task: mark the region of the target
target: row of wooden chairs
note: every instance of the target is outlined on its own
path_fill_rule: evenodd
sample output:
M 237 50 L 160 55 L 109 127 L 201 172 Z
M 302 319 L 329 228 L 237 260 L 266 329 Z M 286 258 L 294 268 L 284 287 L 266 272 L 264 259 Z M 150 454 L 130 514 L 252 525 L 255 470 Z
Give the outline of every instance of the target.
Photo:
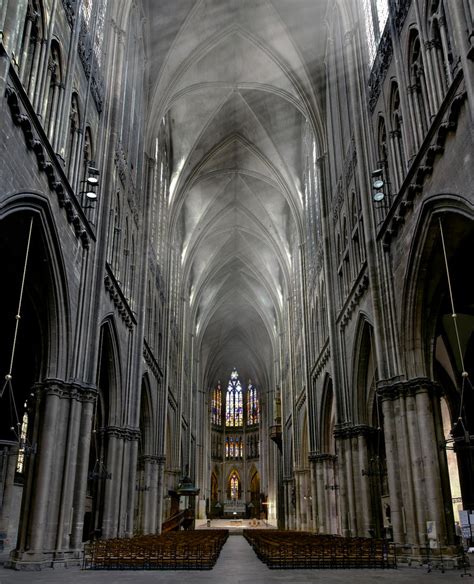
M 392 552 L 386 540 L 373 538 L 349 538 L 340 536 L 316 534 L 305 532 L 270 530 L 244 530 L 244 536 L 253 548 L 259 558 L 271 568 L 391 568 L 396 567 L 396 557 Z
M 228 530 L 208 530 L 204 531 L 190 531 L 170 532 L 159 535 L 149 535 L 123 539 L 96 540 L 85 545 L 83 569 L 116 569 L 123 570 L 130 569 L 139 570 L 168 569 L 173 570 L 212 569 L 228 536 Z

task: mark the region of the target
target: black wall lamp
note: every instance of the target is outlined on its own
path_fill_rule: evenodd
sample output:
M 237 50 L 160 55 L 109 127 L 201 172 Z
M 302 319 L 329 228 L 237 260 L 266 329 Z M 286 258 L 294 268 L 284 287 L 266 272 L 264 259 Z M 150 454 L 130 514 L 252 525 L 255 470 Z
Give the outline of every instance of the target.
M 372 184 L 373 190 L 372 197 L 374 202 L 381 202 L 385 199 L 385 194 L 383 190 L 385 184 L 383 178 L 383 169 L 376 169 L 371 173 L 372 179 Z

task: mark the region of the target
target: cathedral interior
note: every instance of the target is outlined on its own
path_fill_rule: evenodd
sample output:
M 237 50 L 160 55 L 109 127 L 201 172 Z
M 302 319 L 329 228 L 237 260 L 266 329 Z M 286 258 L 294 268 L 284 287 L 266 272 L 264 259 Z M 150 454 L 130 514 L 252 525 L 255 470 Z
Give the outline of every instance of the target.
M 387 539 L 414 558 L 429 546 L 454 558 L 461 537 L 468 545 L 474 525 L 474 298 L 468 270 L 474 243 L 474 4 L 467 0 L 0 0 L 0 263 L 2 285 L 0 359 L 0 557 L 13 568 L 46 567 L 80 559 L 85 541 L 148 534 L 203 519 L 242 518 L 268 522 L 279 529 Z

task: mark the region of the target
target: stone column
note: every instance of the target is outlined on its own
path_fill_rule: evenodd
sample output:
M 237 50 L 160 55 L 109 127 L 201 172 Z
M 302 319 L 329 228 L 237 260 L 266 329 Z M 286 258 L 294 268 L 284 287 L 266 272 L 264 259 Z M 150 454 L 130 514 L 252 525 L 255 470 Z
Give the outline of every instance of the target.
M 459 57 L 464 74 L 464 81 L 468 97 L 468 102 L 471 119 L 471 124 L 474 123 L 474 39 L 472 23 L 468 23 L 468 17 L 466 13 L 467 8 L 463 7 L 463 2 L 458 1 L 444 3 L 445 9 L 451 16 L 451 20 L 453 27 L 453 35 L 457 54 Z
M 359 487 L 358 501 L 357 502 L 360 512 L 358 531 L 360 536 L 369 537 L 369 529 L 376 529 L 375 521 L 377 520 L 377 513 L 380 503 L 371 499 L 370 486 L 371 475 L 366 472 L 370 470 L 368 451 L 367 448 L 367 436 L 372 430 L 372 428 L 366 427 L 360 427 L 357 437 L 358 449 L 358 457 L 355 463 L 354 473 L 358 475 L 359 479 L 358 483 Z M 377 474 L 374 479 L 379 481 L 381 477 Z M 372 469 L 377 473 L 382 470 L 379 468 Z M 378 496 L 381 495 L 377 490 Z
M 153 533 L 161 533 L 161 528 L 163 521 L 163 499 L 164 495 L 163 491 L 164 477 L 164 472 L 166 457 L 164 456 L 156 456 L 156 463 L 154 466 L 154 474 L 155 478 L 154 480 L 155 488 L 153 500 L 153 513 L 152 524 Z
M 58 424 L 58 415 L 61 397 L 63 397 L 63 387 L 60 381 L 54 380 L 49 380 L 39 385 L 39 390 L 42 394 L 41 401 L 45 404 L 42 409 L 41 430 L 38 446 L 38 455 L 34 470 L 33 487 L 33 498 L 31 510 L 29 530 L 29 545 L 28 555 L 32 560 L 42 560 L 43 544 L 48 513 L 50 509 L 50 483 L 53 475 L 58 446 L 56 432 Z
M 92 422 L 94 405 L 97 395 L 96 387 L 85 387 L 81 392 L 81 396 L 82 406 L 80 416 L 80 423 L 78 441 L 78 447 L 76 457 L 76 468 L 74 488 L 72 526 L 71 532 L 70 547 L 74 550 L 78 551 L 81 547 L 84 524 L 85 505 L 87 490 L 87 482 L 90 452 L 90 447 L 92 428 Z
M 27 63 L 31 40 L 31 33 L 35 22 L 37 18 L 33 11 L 28 9 L 26 17 L 26 24 L 24 33 L 23 46 L 19 49 L 23 48 L 23 51 L 20 57 L 20 61 L 19 76 L 23 84 L 27 86 L 28 81 L 25 77 L 25 67 L 26 63 Z
M 310 482 L 312 514 L 312 522 L 311 526 L 312 530 L 319 534 L 320 531 L 319 525 L 320 515 L 320 504 L 318 498 L 318 490 L 317 463 L 317 454 L 313 452 L 308 455 L 310 466 Z
M 11 537 L 15 534 L 10 529 L 11 522 L 12 506 L 14 499 L 14 481 L 18 456 L 18 443 L 7 441 L 0 441 L 0 468 L 2 483 L 1 482 L 0 499 L 1 503 L 0 510 L 0 532 L 5 535 L 0 536 L 2 540 L 8 540 L 9 543 L 5 543 L 4 553 L 14 548 L 16 544 L 15 537 Z
M 122 478 L 121 467 L 121 434 L 118 428 L 109 428 L 105 429 L 108 437 L 107 443 L 106 460 L 107 469 L 112 475 L 110 480 L 105 481 L 105 491 L 102 526 L 102 538 L 106 539 L 114 537 L 117 537 L 117 529 L 119 505 L 118 495 Z
M 439 106 L 442 101 L 444 94 L 444 85 L 441 77 L 442 73 L 439 68 L 437 48 L 437 42 L 435 38 L 424 43 L 428 62 L 431 70 L 431 77 L 433 81 L 433 97 L 434 111 L 436 112 L 439 108 Z
M 295 516 L 295 528 L 300 530 L 303 529 L 303 504 L 302 500 L 303 494 L 301 482 L 301 470 L 295 470 L 294 475 L 295 476 L 294 483 L 294 492 L 295 510 L 294 508 Z
M 350 516 L 351 511 L 348 494 L 347 471 L 345 462 L 346 452 L 345 454 L 346 447 L 345 440 L 341 438 L 339 430 L 335 431 L 335 437 L 337 445 L 338 459 L 338 483 L 334 485 L 334 488 L 338 490 L 339 494 L 340 512 L 341 518 L 341 527 L 342 535 L 347 536 L 351 536 L 351 530 L 353 526 L 353 522 Z
M 144 534 L 152 533 L 150 525 L 152 519 L 150 511 L 151 505 L 151 500 L 153 496 L 152 477 L 152 457 L 148 455 L 140 456 L 140 461 L 143 465 L 143 484 L 137 484 L 138 489 L 137 496 L 139 502 L 141 498 L 140 512 L 143 516 L 137 518 L 138 524 L 142 526 L 143 535 Z
M 439 400 L 439 387 L 423 382 L 419 386 L 415 397 L 418 415 L 420 436 L 420 447 L 424 474 L 427 520 L 436 521 L 439 542 L 443 545 L 453 542 L 447 542 L 447 530 L 441 479 L 441 470 L 439 462 L 440 451 L 436 436 L 434 424 L 433 405 L 433 400 Z
M 121 533 L 126 537 L 132 537 L 134 530 L 134 516 L 135 498 L 138 494 L 135 488 L 137 467 L 138 451 L 138 442 L 140 435 L 140 430 L 135 428 L 128 428 L 125 432 L 122 484 L 123 497 L 122 500 L 122 514 L 123 519 L 121 529 Z
M 316 531 L 322 533 L 334 533 L 334 526 L 338 518 L 333 517 L 336 512 L 336 507 L 335 502 L 336 498 L 336 494 L 339 489 L 334 472 L 334 464 L 336 457 L 331 454 L 320 453 L 311 455 L 311 461 L 313 466 L 316 479 L 316 487 L 313 496 L 313 506 L 316 499 L 317 518 Z
M 384 415 L 386 448 L 392 522 L 395 542 L 426 546 L 426 521 L 436 521 L 438 540 L 442 545 L 451 544 L 452 529 L 448 529 L 448 521 L 452 521 L 452 515 L 447 512 L 449 495 L 448 481 L 443 475 L 447 470 L 441 459 L 446 454 L 440 448 L 437 438 L 439 434 L 436 424 L 441 423 L 437 411 L 439 407 L 440 389 L 437 384 L 426 378 L 421 377 L 407 381 L 391 383 L 390 381 L 379 383 L 378 392 L 381 397 Z
M 409 507 L 405 504 L 405 509 L 411 508 L 412 514 L 409 514 L 408 523 L 414 523 L 414 542 L 423 544 L 425 539 L 426 522 L 424 501 L 425 495 L 425 489 L 422 462 L 419 454 L 420 438 L 418 430 L 418 424 L 416 407 L 416 403 L 413 395 L 402 395 L 395 406 L 399 419 L 405 406 L 406 414 L 407 435 L 404 437 L 399 433 L 398 440 L 400 445 L 399 450 L 401 453 L 403 447 L 402 441 L 406 442 L 408 446 L 408 455 L 407 459 L 403 461 L 399 461 L 399 467 L 402 471 L 402 483 L 405 487 L 405 501 L 413 499 L 413 505 Z
M 71 385 L 70 397 L 63 424 L 67 425 L 67 434 L 65 442 L 65 451 L 63 476 L 59 480 L 61 487 L 61 494 L 59 511 L 58 526 L 56 537 L 56 546 L 57 554 L 69 549 L 69 537 L 72 530 L 71 519 L 72 521 L 74 489 L 76 465 L 75 464 L 78 450 L 79 434 L 81 415 L 80 388 Z

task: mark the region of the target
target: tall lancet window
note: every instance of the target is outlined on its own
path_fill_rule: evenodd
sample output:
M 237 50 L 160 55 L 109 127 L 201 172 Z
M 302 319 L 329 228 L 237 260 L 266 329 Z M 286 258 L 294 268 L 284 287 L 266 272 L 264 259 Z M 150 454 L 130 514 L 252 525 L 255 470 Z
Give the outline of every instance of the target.
M 24 473 L 25 457 L 25 446 L 27 439 L 28 428 L 29 420 L 27 412 L 24 412 L 22 420 L 20 435 L 20 443 L 18 453 L 16 468 L 16 472 L 20 474 Z
M 230 497 L 233 501 L 234 500 L 240 499 L 240 483 L 238 475 L 236 471 L 234 471 L 231 476 L 230 479 L 229 483 L 230 491 Z
M 219 381 L 217 387 L 213 391 L 212 395 L 211 412 L 211 420 L 212 424 L 217 425 L 221 425 L 222 421 L 222 392 L 220 383 Z
M 369 66 L 372 66 L 376 55 L 377 49 L 387 21 L 389 12 L 388 5 L 388 0 L 363 0 L 363 7 L 365 20 L 369 59 Z
M 243 426 L 243 395 L 242 388 L 237 371 L 234 369 L 228 382 L 226 398 L 226 427 L 239 427 Z
M 247 390 L 247 425 L 254 425 L 259 423 L 259 403 L 257 395 L 257 391 L 256 387 L 252 383 L 250 379 Z

